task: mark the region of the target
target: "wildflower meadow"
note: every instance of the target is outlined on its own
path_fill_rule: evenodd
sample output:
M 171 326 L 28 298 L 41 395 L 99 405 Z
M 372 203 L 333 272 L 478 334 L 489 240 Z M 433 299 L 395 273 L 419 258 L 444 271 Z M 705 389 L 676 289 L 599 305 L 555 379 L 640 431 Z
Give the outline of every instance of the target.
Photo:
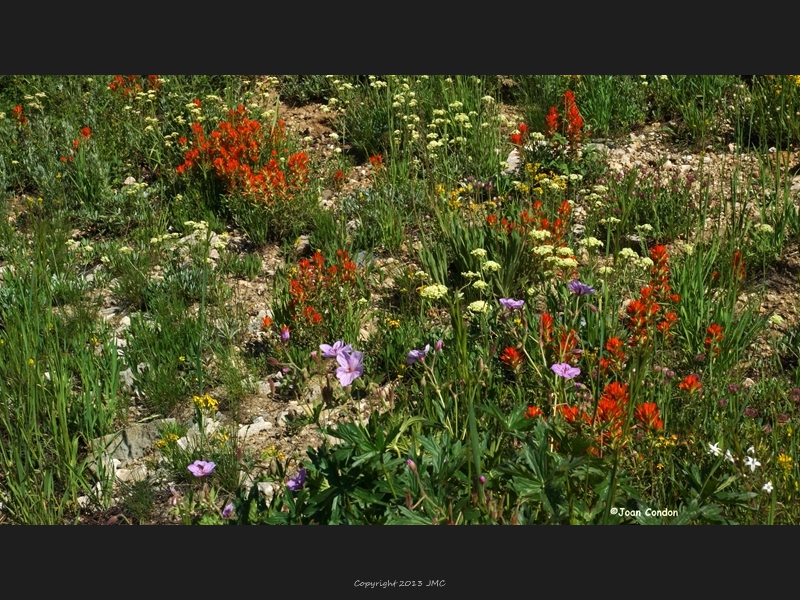
M 369 524 L 794 524 L 800 521 L 800 279 L 800 76 L 170 76 L 2 76 L 0 93 L 0 523 Z

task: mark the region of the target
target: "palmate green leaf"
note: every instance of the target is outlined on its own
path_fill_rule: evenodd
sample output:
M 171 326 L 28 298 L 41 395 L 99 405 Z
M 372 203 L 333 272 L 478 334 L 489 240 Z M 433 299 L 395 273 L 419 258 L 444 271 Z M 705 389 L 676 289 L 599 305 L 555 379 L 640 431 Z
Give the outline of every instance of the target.
M 411 510 L 404 506 L 398 508 L 399 516 L 391 514 L 386 524 L 409 525 L 432 525 L 433 523 L 432 519 L 423 513 Z
M 511 489 L 518 493 L 523 498 L 534 498 L 538 499 L 544 489 L 545 485 L 544 481 L 533 475 L 525 476 L 521 475 L 512 478 L 510 484 Z
M 357 488 L 353 490 L 352 496 L 361 502 L 363 506 L 382 506 L 387 507 L 391 504 L 385 501 L 385 495 L 369 491 L 363 488 Z
M 370 451 L 357 456 L 352 462 L 350 466 L 353 468 L 360 465 L 365 462 L 371 459 L 379 457 L 380 453 L 376 451 Z

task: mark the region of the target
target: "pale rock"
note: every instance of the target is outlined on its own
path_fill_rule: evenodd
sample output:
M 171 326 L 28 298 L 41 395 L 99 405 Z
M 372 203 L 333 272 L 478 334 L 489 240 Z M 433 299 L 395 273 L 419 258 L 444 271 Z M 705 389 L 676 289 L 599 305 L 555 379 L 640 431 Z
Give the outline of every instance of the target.
M 258 482 L 257 486 L 259 493 L 263 496 L 265 500 L 267 505 L 269 505 L 273 498 L 275 489 L 272 483 L 268 482 Z
M 99 312 L 104 321 L 109 321 L 120 308 L 116 306 L 111 306 L 107 308 L 102 308 Z
M 132 468 L 122 468 L 116 470 L 116 479 L 122 482 L 138 482 L 147 480 L 148 472 L 147 467 L 143 465 L 137 465 Z
M 129 368 L 123 371 L 120 371 L 119 376 L 121 385 L 125 389 L 132 389 L 134 385 L 135 378 L 133 375 L 132 370 L 133 369 Z
M 240 427 L 237 433 L 237 437 L 242 440 L 252 437 L 264 431 L 267 431 L 273 428 L 272 423 L 264 420 L 260 417 L 262 420 L 249 425 L 245 425 Z

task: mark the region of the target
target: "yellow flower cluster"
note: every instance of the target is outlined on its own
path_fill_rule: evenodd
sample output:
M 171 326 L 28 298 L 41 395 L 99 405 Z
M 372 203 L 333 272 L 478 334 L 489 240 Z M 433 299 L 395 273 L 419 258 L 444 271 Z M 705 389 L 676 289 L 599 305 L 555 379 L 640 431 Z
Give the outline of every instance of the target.
M 780 468 L 788 473 L 793 467 L 793 461 L 792 457 L 785 453 L 781 453 L 778 457 L 778 463 Z
M 218 407 L 218 401 L 207 394 L 203 396 L 194 396 L 193 401 L 196 407 L 205 412 L 209 414 L 213 414 L 217 411 Z
M 663 436 L 659 436 L 658 440 L 654 443 L 655 447 L 660 448 L 667 448 L 675 446 L 678 438 L 678 435 L 673 434 L 667 438 Z
M 272 445 L 266 449 L 262 451 L 262 460 L 267 460 L 273 458 L 280 460 L 285 460 L 285 455 L 282 451 L 278 450 L 275 445 Z
M 163 448 L 173 443 L 177 442 L 179 438 L 177 434 L 171 433 L 170 434 L 166 434 L 163 438 L 158 440 L 154 445 L 158 448 Z

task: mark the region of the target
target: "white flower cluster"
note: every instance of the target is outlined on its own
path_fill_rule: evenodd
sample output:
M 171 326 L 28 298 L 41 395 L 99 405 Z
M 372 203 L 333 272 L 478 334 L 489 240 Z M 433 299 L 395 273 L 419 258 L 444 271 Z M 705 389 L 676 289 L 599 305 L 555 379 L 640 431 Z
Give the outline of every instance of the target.
M 639 259 L 637 263 L 639 267 L 644 268 L 648 268 L 653 266 L 654 262 L 648 257 L 643 257 Z
M 475 314 L 487 313 L 489 309 L 489 305 L 487 302 L 480 300 L 475 301 L 468 305 L 467 309 L 471 312 Z
M 587 237 L 579 242 L 580 245 L 589 248 L 603 247 L 604 246 L 603 242 L 594 237 Z
M 553 235 L 547 230 L 541 229 L 532 230 L 529 234 L 534 240 L 542 241 L 551 237 Z
M 448 290 L 446 286 L 438 284 L 435 284 L 424 287 L 420 292 L 420 295 L 425 298 L 436 300 L 440 299 L 446 295 Z
M 154 237 L 150 239 L 150 243 L 154 245 L 171 239 L 175 239 L 181 236 L 177 233 L 165 234 L 160 236 Z

